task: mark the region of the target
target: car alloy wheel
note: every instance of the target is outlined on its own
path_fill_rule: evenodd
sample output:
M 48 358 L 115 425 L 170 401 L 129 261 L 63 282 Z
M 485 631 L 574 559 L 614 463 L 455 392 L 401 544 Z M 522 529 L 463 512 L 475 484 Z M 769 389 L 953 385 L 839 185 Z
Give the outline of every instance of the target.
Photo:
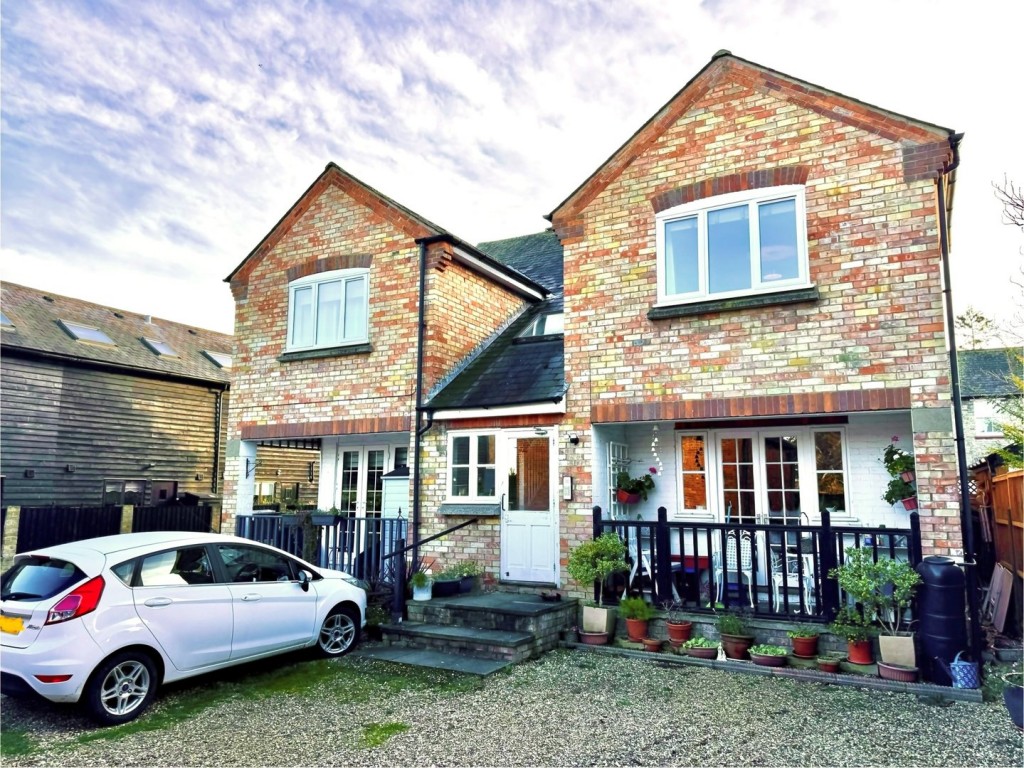
M 86 690 L 85 703 L 92 718 L 103 724 L 118 724 L 128 722 L 142 713 L 147 707 L 155 694 L 157 686 L 156 669 L 151 659 L 142 652 L 126 652 L 111 657 L 98 667 L 91 679 Z
M 318 642 L 318 647 L 322 655 L 331 657 L 342 655 L 352 648 L 358 641 L 359 629 L 359 621 L 355 618 L 353 609 L 346 607 L 336 607 L 325 619 L 320 630 Z

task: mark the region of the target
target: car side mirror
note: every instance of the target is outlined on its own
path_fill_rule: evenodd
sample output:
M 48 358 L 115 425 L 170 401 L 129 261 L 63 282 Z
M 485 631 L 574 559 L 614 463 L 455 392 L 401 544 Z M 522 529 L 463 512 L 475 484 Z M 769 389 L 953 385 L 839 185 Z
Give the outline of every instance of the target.
M 307 592 L 309 589 L 309 584 L 311 580 L 311 574 L 307 570 L 301 569 L 298 574 L 298 580 L 301 587 L 304 592 Z

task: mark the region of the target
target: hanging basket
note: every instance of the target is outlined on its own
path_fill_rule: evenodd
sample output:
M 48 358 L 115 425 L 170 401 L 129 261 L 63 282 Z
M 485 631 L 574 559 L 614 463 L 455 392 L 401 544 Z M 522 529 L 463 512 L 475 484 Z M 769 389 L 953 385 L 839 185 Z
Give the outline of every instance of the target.
M 622 489 L 616 489 L 617 502 L 625 504 L 637 504 L 641 499 L 641 495 L 638 493 L 630 493 Z

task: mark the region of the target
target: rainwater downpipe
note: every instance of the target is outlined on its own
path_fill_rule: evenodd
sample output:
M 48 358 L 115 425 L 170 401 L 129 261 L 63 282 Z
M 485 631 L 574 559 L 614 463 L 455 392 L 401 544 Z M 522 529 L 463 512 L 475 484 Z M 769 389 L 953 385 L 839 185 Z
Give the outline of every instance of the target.
M 964 548 L 964 566 L 970 630 L 969 642 L 972 659 L 980 661 L 982 648 L 974 538 L 965 446 L 963 414 L 955 332 L 949 259 L 949 249 L 947 223 L 946 179 L 954 172 L 959 164 L 959 143 L 964 134 L 951 134 L 949 139 L 953 155 L 952 163 L 936 180 L 938 203 L 940 250 L 943 274 L 945 314 L 948 333 L 953 412 L 960 492 L 960 522 Z
M 412 532 L 412 574 L 419 569 L 421 469 L 421 450 L 422 436 L 431 428 L 433 421 L 433 411 L 428 409 L 426 423 L 421 426 L 423 397 L 423 380 L 424 354 L 426 324 L 425 319 L 425 293 L 426 269 L 429 243 L 442 239 L 435 236 L 416 240 L 419 247 L 418 321 L 417 355 L 415 394 L 415 422 L 416 428 L 414 442 L 411 534 Z

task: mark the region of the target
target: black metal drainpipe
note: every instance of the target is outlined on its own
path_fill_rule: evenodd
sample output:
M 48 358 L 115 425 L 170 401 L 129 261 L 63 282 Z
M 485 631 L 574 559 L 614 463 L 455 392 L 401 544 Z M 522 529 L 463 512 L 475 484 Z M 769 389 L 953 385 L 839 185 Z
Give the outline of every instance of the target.
M 964 547 L 964 566 L 970 629 L 970 648 L 973 659 L 980 661 L 982 646 L 974 540 L 964 434 L 963 415 L 955 334 L 948 247 L 945 180 L 959 165 L 959 143 L 964 134 L 952 134 L 949 141 L 954 155 L 952 163 L 936 180 L 938 204 L 940 247 L 943 274 L 946 321 L 949 338 L 949 351 L 953 409 L 960 493 L 960 521 Z
M 419 247 L 418 328 L 415 398 L 415 423 L 416 427 L 414 443 L 412 504 L 412 573 L 416 572 L 419 567 L 421 463 L 421 437 L 433 424 L 433 411 L 427 411 L 427 423 L 421 426 L 424 353 L 426 323 L 425 322 L 425 282 L 428 247 L 430 243 L 442 238 L 435 237 L 421 238 L 416 241 Z

